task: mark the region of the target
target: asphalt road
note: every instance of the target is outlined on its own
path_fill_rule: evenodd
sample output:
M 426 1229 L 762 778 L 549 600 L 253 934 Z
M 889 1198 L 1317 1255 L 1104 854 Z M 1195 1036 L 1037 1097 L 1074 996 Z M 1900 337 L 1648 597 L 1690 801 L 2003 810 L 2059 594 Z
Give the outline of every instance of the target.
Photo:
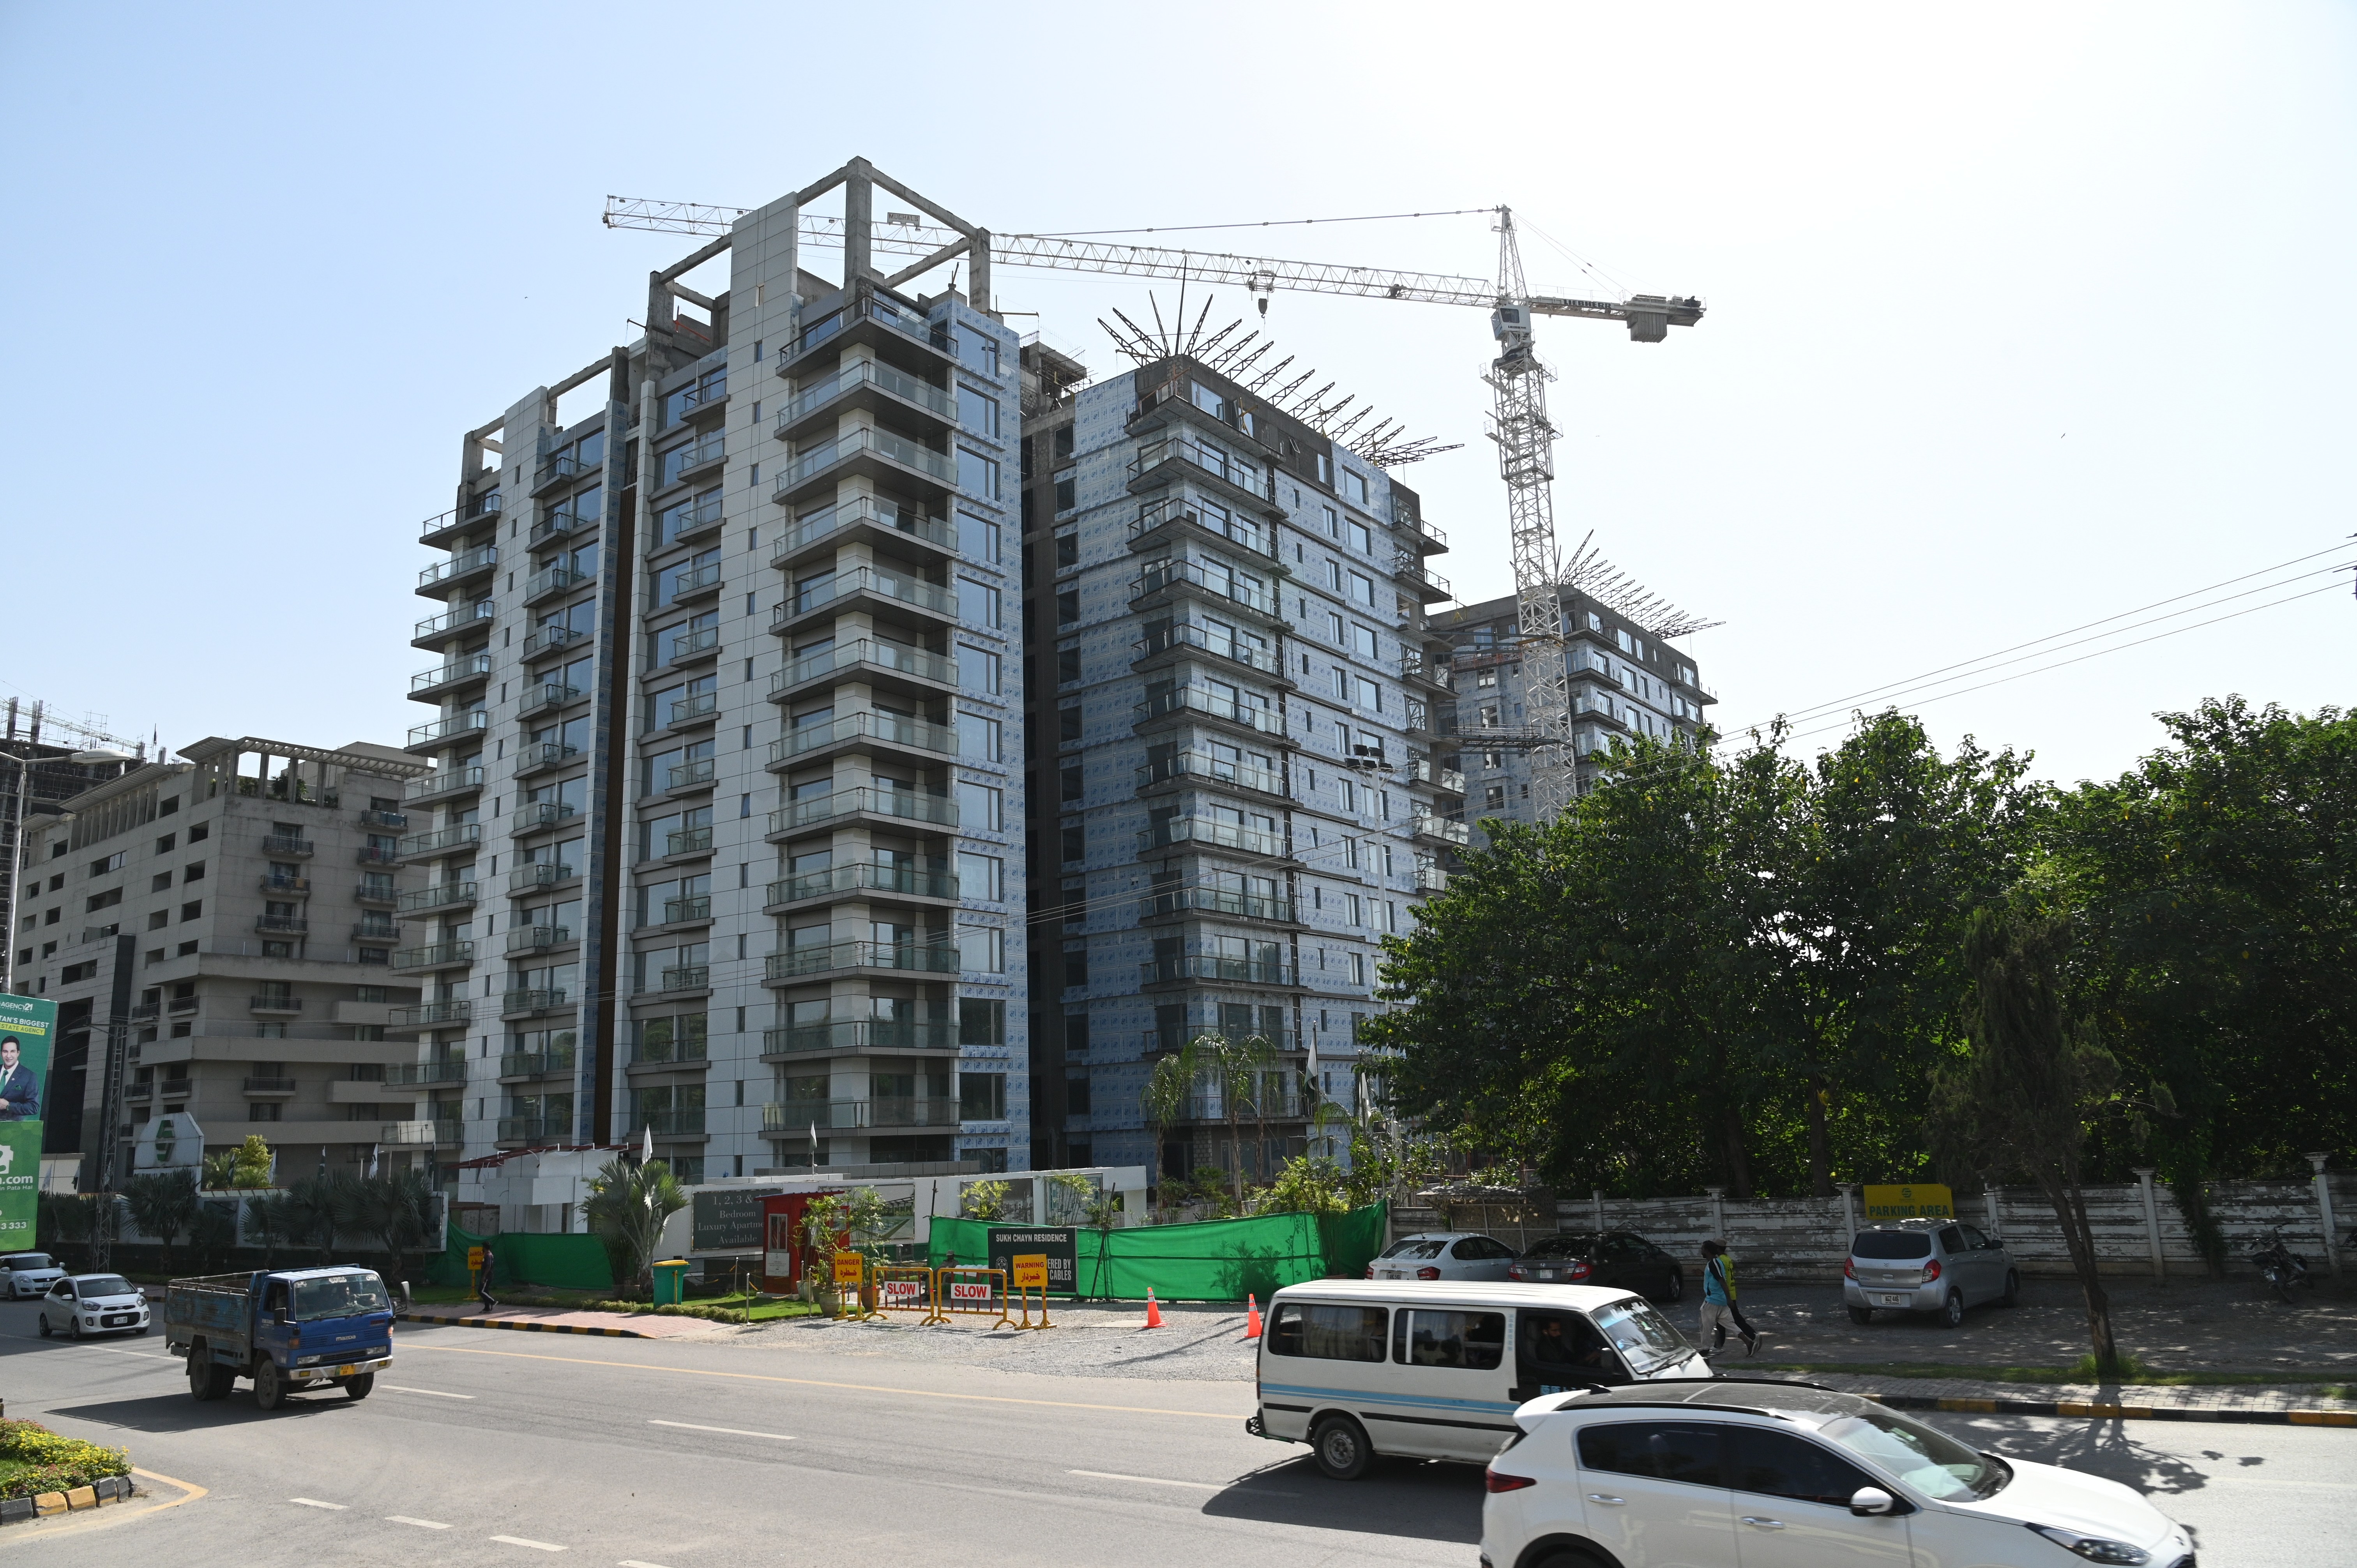
M 50 1525 L 8 1527 L 0 1544 L 68 1564 L 152 1561 L 378 1563 L 527 1564 L 551 1557 L 640 1568 L 925 1560 L 1039 1568 L 1230 1568 L 1395 1561 L 1472 1568 L 1481 1492 L 1471 1467 L 1394 1463 L 1355 1487 L 1329 1485 L 1308 1469 L 1302 1449 L 1252 1439 L 1241 1428 L 1253 1399 L 1248 1382 L 1025 1375 L 974 1367 L 705 1342 L 642 1342 L 449 1328 L 405 1328 L 371 1400 L 315 1393 L 264 1416 L 242 1388 L 224 1402 L 198 1405 L 157 1336 L 81 1346 L 33 1337 L 30 1307 L 0 1306 L 0 1388 L 10 1412 L 96 1441 L 128 1444 L 138 1466 L 210 1488 L 194 1504 L 61 1535 Z M 2276 1559 L 2294 1542 L 2304 1565 L 2357 1564 L 2357 1432 L 1941 1417 L 1987 1447 L 2119 1477 L 2154 1491 L 2162 1508 L 2199 1530 L 2205 1568 Z

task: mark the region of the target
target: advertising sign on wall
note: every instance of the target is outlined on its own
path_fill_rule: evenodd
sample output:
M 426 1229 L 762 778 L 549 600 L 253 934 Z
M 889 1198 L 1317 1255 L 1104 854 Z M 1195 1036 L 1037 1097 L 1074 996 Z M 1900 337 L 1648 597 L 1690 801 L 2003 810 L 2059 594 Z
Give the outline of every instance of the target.
M 1953 1219 L 1954 1209 L 1951 1190 L 1946 1185 L 1920 1183 L 1908 1185 L 1865 1185 L 1862 1196 L 1865 1216 L 1868 1222 L 1911 1218 Z
M 1054 1293 L 1070 1294 L 1075 1292 L 1076 1248 L 1074 1230 L 1068 1227 L 1028 1227 L 992 1225 L 989 1234 L 989 1267 L 1006 1271 L 1013 1285 L 1017 1254 L 1044 1258 L 1047 1273 L 1045 1289 Z
M 43 1098 L 48 1081 L 58 1007 L 53 1001 L 13 994 L 0 994 L 0 1250 L 29 1248 L 35 1244 L 43 1139 Z

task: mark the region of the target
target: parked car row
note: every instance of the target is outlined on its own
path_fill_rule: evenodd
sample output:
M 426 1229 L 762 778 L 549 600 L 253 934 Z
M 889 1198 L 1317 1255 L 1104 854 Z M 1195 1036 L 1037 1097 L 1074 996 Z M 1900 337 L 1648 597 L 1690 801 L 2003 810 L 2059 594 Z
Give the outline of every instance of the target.
M 1675 1303 L 1684 1297 L 1684 1279 L 1677 1259 L 1642 1238 L 1628 1232 L 1564 1232 L 1539 1240 L 1520 1254 L 1505 1242 L 1481 1232 L 1423 1232 L 1394 1241 L 1369 1265 L 1365 1278 L 1382 1281 L 1485 1281 L 1587 1285 L 1636 1291 L 1661 1301 Z

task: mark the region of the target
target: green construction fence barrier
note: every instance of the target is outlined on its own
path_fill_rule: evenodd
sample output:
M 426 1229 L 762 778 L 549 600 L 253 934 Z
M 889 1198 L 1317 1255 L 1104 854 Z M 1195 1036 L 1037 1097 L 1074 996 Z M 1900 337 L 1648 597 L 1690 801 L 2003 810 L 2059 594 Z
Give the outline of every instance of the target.
M 602 1240 L 592 1235 L 507 1233 L 490 1237 L 478 1236 L 451 1224 L 447 1227 L 448 1245 L 436 1262 L 433 1278 L 436 1283 L 466 1284 L 470 1279 L 467 1260 L 469 1248 L 485 1245 L 493 1251 L 493 1289 L 525 1284 L 606 1292 L 613 1291 L 613 1276 Z
M 1241 1301 L 1249 1294 L 1264 1298 L 1282 1285 L 1330 1277 L 1358 1278 L 1386 1241 L 1387 1207 L 1378 1204 L 1334 1214 L 1287 1213 L 1237 1219 L 1100 1230 L 1074 1228 L 1076 1297 L 1144 1299 L 1149 1287 L 1162 1300 Z M 936 1217 L 930 1227 L 929 1264 L 940 1268 L 952 1253 L 969 1266 L 988 1258 L 991 1222 Z M 1009 1223 L 1006 1229 L 1038 1229 Z

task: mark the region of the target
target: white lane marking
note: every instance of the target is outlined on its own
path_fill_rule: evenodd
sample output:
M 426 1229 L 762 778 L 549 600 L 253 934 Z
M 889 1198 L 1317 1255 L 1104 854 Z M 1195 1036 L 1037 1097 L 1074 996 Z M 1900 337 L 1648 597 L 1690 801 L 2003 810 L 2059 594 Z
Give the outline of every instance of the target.
M 297 1497 L 287 1499 L 292 1503 L 317 1509 L 334 1510 L 345 1510 L 349 1506 L 338 1503 Z
M 407 1516 L 385 1516 L 387 1521 L 399 1523 L 433 1530 L 446 1530 L 451 1528 L 449 1524 Z
M 661 1420 L 650 1420 L 649 1424 L 665 1427 L 727 1434 L 750 1436 L 782 1441 L 797 1440 L 791 1435 Z
M 1228 1489 L 1224 1484 L 1196 1483 L 1189 1481 L 1079 1469 L 1071 1469 L 1066 1473 L 1077 1476 L 1160 1486 L 1217 1492 Z
M 662 1568 L 663 1566 L 633 1560 L 621 1560 L 618 1568 Z
M 507 1535 L 494 1535 L 489 1538 L 496 1541 L 553 1552 L 568 1549 L 562 1545 Z
M 379 1385 L 388 1391 L 467 1401 L 474 1400 L 476 1396 L 396 1385 L 384 1384 Z

